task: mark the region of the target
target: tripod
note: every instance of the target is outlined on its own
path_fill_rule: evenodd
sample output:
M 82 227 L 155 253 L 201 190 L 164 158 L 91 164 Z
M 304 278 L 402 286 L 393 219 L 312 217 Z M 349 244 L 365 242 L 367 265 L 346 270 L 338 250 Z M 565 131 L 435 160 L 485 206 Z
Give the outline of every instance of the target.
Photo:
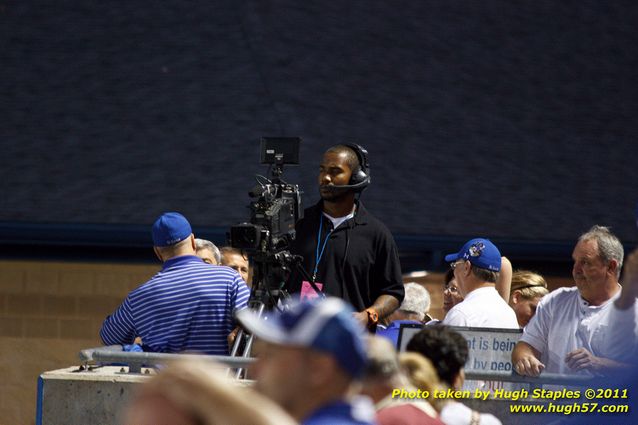
M 247 307 L 256 312 L 259 317 L 263 316 L 265 311 L 281 308 L 289 296 L 284 287 L 291 265 L 301 261 L 287 251 L 282 251 L 277 253 L 259 252 L 254 257 L 255 264 L 253 282 L 253 286 Z M 240 329 L 234 342 L 230 355 L 234 357 L 250 358 L 254 336 Z M 245 369 L 236 369 L 234 378 L 241 378 L 245 373 Z

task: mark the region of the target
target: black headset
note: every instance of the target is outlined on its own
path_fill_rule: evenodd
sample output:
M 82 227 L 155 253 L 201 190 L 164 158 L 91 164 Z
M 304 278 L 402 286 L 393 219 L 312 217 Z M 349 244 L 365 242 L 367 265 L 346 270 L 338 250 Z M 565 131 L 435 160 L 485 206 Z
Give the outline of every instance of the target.
M 359 165 L 357 169 L 353 170 L 349 184 L 340 187 L 352 189 L 356 192 L 361 192 L 371 183 L 370 171 L 370 167 L 368 159 L 368 154 L 367 150 L 358 144 L 351 143 L 344 145 L 351 149 L 356 155 L 358 159 Z

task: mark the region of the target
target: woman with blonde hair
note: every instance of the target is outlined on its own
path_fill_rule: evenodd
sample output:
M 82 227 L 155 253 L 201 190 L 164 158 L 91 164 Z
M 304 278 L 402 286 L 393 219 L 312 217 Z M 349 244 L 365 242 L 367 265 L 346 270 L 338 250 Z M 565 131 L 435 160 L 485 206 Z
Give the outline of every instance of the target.
M 201 360 L 184 359 L 171 364 L 145 383 L 141 384 L 124 414 L 123 425 L 291 425 L 297 423 L 271 401 L 253 390 L 225 377 L 219 368 L 224 366 Z
M 418 353 L 414 352 L 403 352 L 399 354 L 399 364 L 413 386 L 423 391 L 427 391 L 430 396 L 426 399 L 439 413 L 442 409 L 444 399 L 433 397 L 435 390 L 441 390 L 442 386 L 436 371 L 430 360 Z
M 510 292 L 509 305 L 515 311 L 518 323 L 521 328 L 525 327 L 529 322 L 536 312 L 536 308 L 542 297 L 548 294 L 547 283 L 541 275 L 527 270 L 518 270 L 512 274 L 512 282 Z

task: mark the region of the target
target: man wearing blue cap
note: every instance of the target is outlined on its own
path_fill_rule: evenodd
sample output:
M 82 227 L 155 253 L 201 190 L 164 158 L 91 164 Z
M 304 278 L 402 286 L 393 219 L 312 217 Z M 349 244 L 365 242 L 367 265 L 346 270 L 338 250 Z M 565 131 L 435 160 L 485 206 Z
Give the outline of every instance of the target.
M 462 302 L 454 306 L 446 315 L 443 321 L 443 325 L 473 327 L 506 328 L 519 329 L 515 313 L 498 293 L 495 287 L 502 261 L 500 252 L 494 244 L 487 239 L 477 238 L 467 242 L 458 253 L 447 255 L 445 259 L 453 269 L 459 289 L 464 298 Z
M 352 315 L 352 308 L 339 299 L 330 297 L 316 302 L 296 303 L 282 313 L 269 316 L 267 320 L 259 317 L 252 311 L 246 310 L 239 312 L 238 319 L 242 325 L 259 339 L 256 347 L 257 361 L 252 370 L 255 376 L 257 389 L 276 402 L 297 420 L 306 425 L 368 425 L 374 423 L 374 407 L 368 398 L 352 397 L 354 384 L 364 373 L 366 362 L 366 351 L 363 328 Z
M 104 344 L 132 344 L 136 337 L 141 337 L 144 351 L 166 352 L 197 351 L 213 355 L 228 355 L 227 337 L 234 327 L 233 313 L 246 307 L 250 292 L 246 285 L 235 271 L 227 267 L 211 267 L 196 256 L 196 244 L 190 225 L 183 215 L 171 211 L 161 215 L 153 224 L 152 233 L 155 254 L 164 263 L 161 271 L 129 294 L 117 310 L 104 321 L 100 334 Z

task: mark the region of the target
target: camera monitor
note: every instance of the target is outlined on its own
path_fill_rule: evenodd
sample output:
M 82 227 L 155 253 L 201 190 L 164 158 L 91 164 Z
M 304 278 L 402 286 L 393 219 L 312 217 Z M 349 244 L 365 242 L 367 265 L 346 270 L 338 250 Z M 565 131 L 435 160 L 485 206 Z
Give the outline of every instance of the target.
M 261 140 L 261 164 L 299 164 L 299 146 L 302 139 L 298 137 L 263 137 Z

